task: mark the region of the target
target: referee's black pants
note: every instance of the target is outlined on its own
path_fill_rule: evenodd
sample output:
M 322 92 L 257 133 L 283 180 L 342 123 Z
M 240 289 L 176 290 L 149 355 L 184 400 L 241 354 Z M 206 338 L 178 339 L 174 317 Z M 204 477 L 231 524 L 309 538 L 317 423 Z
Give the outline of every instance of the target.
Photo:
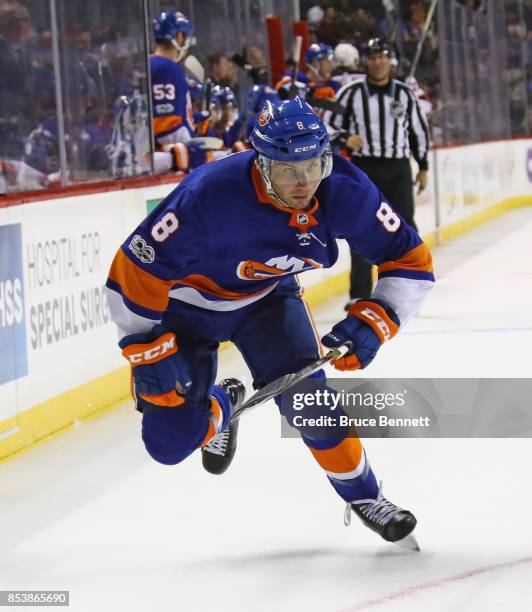
M 351 159 L 375 184 L 392 206 L 403 218 L 410 225 L 415 227 L 414 216 L 414 199 L 412 173 L 409 159 L 383 159 L 366 157 Z M 350 298 L 368 298 L 372 291 L 372 266 L 355 251 L 351 251 L 352 266 L 350 276 Z

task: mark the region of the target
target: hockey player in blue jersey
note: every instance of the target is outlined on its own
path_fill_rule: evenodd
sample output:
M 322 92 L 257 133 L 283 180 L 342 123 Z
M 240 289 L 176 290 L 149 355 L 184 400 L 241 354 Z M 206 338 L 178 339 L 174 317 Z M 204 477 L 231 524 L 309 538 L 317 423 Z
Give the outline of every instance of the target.
M 174 11 L 160 13 L 154 20 L 154 35 L 156 42 L 156 51 L 150 58 L 150 73 L 152 92 L 153 126 L 156 148 L 162 149 L 163 145 L 168 145 L 187 142 L 193 134 L 192 108 L 189 90 L 182 62 L 185 58 L 193 39 L 191 35 L 192 29 L 191 23 L 187 17 L 181 13 Z
M 367 176 L 346 160 L 331 153 L 326 128 L 308 104 L 297 98 L 274 104 L 268 102 L 258 118 L 251 139 L 254 148 L 194 170 L 130 235 L 115 255 L 107 283 L 109 306 L 120 333 L 119 345 L 132 366 L 132 386 L 137 407 L 143 413 L 142 436 L 149 455 L 162 464 L 176 464 L 201 447 L 204 468 L 218 474 L 228 468 L 235 453 L 238 422 L 228 427 L 230 416 L 244 401 L 244 386 L 234 378 L 215 384 L 218 344 L 230 339 L 242 354 L 258 387 L 317 360 L 322 349 L 295 275 L 308 270 L 333 266 L 339 254 L 336 240 L 341 238 L 379 268 L 379 279 L 371 298 L 353 304 L 345 318 L 320 340 L 327 347 L 350 345 L 350 352 L 333 363 L 340 371 L 362 369 L 374 359 L 382 343 L 391 339 L 415 313 L 434 283 L 430 253 L 416 232 L 401 219 Z M 349 436 L 347 427 L 336 426 L 323 433 L 299 428 L 304 442 L 338 494 L 364 523 L 388 541 L 400 541 L 411 533 L 417 521 L 409 511 L 399 508 L 383 496 L 359 438 Z M 322 371 L 315 376 L 326 385 Z
M 153 129 L 155 142 L 154 169 L 157 174 L 173 171 L 178 172 L 188 172 L 202 164 L 224 155 L 207 149 L 203 145 L 189 141 L 195 136 L 195 124 L 190 87 L 187 81 L 182 63 L 194 41 L 191 22 L 184 14 L 174 11 L 161 13 L 154 19 L 153 28 L 156 45 L 155 53 L 150 57 L 150 71 L 152 91 Z
M 317 100 L 333 100 L 341 86 L 332 76 L 334 65 L 334 51 L 329 45 L 322 43 L 314 43 L 308 47 L 305 53 L 306 72 L 297 72 L 295 78 L 293 73 L 286 73 L 275 86 L 282 99 L 293 98 L 296 92 L 299 97 Z

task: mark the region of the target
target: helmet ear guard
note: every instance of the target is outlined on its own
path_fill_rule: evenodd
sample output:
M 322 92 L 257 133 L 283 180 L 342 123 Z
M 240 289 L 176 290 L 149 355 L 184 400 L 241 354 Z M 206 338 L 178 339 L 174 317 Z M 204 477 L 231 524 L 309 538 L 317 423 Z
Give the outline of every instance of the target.
M 322 180 L 330 176 L 332 172 L 333 166 L 333 160 L 332 149 L 329 143 L 323 154 L 324 156 L 324 166 L 322 176 Z

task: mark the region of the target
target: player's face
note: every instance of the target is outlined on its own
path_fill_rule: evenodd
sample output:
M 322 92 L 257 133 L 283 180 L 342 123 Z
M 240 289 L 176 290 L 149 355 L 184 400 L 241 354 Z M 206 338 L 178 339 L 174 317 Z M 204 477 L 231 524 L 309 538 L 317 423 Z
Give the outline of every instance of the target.
M 270 180 L 276 193 L 290 208 L 299 209 L 303 209 L 308 205 L 318 186 L 322 175 L 322 161 L 320 157 L 314 159 L 293 163 L 287 163 L 276 161 L 272 163 Z
M 385 80 L 389 77 L 391 69 L 391 62 L 387 53 L 373 53 L 368 57 L 367 64 L 369 77 L 377 81 Z
M 333 69 L 333 61 L 328 58 L 321 58 L 319 61 L 319 72 L 321 77 L 325 80 L 329 79 L 331 77 Z

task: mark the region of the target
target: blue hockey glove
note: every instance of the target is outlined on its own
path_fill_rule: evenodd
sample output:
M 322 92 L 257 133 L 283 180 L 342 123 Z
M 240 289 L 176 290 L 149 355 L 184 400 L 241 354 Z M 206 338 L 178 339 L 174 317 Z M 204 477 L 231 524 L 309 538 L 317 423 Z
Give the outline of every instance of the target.
M 395 335 L 399 329 L 400 322 L 395 312 L 381 300 L 366 299 L 355 302 L 348 310 L 348 315 L 345 319 L 334 326 L 330 332 L 322 338 L 322 344 L 329 348 L 334 348 L 351 342 L 351 349 L 342 357 L 331 362 L 337 370 L 344 371 L 365 368 L 374 358 L 381 345 Z
M 195 142 L 180 143 L 164 146 L 163 149 L 166 152 L 170 152 L 172 156 L 172 170 L 177 171 L 188 172 L 210 161 L 212 157 L 211 149 L 207 149 L 204 143 L 193 141 Z
M 134 395 L 138 403 L 138 398 L 156 406 L 175 407 L 182 405 L 185 401 L 183 397 L 191 386 L 191 382 L 186 364 L 183 358 L 179 353 L 175 335 L 161 325 L 156 325 L 150 334 L 135 334 L 124 337 L 119 343 L 123 355 L 130 362 L 132 369 L 132 380 L 134 388 Z
M 198 111 L 194 111 L 193 114 L 193 121 L 195 124 L 207 120 L 210 116 L 211 115 L 210 111 L 206 110 L 202 110 Z

